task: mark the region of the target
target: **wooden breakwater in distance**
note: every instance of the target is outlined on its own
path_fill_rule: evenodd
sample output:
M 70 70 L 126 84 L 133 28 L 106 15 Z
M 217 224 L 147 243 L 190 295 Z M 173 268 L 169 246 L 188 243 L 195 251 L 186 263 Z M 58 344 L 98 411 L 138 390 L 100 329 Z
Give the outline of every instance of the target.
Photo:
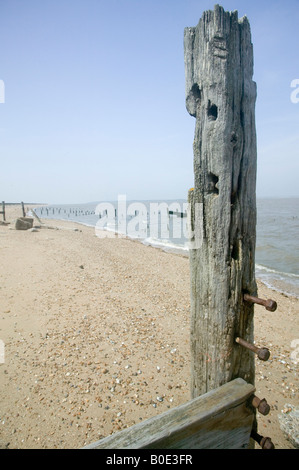
M 248 447 L 252 425 L 254 417 L 250 404 L 250 398 L 255 390 L 253 386 L 241 379 L 237 379 L 186 403 L 157 416 L 144 421 L 84 447 L 84 449 L 222 449 L 239 449 Z
M 171 215 L 176 216 L 181 218 L 185 218 L 187 217 L 187 213 L 186 212 L 174 211 L 169 210 L 168 213 L 168 215 Z
M 56 207 L 47 206 L 39 208 L 41 214 L 45 213 L 46 216 L 56 214 L 54 213 L 71 215 L 72 214 L 76 216 L 89 215 L 95 215 L 95 211 L 89 210 L 85 210 L 81 208 L 72 207 L 67 209 L 63 207 Z M 169 215 L 176 216 L 182 218 L 187 218 L 187 212 L 177 211 L 167 209 L 167 214 Z M 99 219 L 103 216 L 107 216 L 109 214 L 106 208 L 103 213 L 99 213 Z M 115 207 L 114 212 L 114 216 L 117 217 L 117 210 Z M 135 209 L 135 216 L 137 216 L 139 211 Z M 159 213 L 160 215 L 160 210 Z
M 76 207 L 72 207 L 66 208 L 64 206 L 60 207 L 52 206 L 39 207 L 40 215 L 47 216 L 47 217 L 52 215 L 52 216 L 56 214 L 60 215 L 64 215 L 68 217 L 73 216 L 84 216 L 95 215 L 95 211 L 89 210 L 85 210 L 81 208 Z

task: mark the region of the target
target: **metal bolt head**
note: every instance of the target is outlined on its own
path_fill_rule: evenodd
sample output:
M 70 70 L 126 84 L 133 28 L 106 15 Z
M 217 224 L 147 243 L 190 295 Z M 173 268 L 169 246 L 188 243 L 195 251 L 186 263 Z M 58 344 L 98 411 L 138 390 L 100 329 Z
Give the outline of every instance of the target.
M 252 400 L 251 402 L 252 406 L 258 410 L 260 414 L 264 415 L 264 416 L 268 415 L 270 411 L 270 407 L 267 402 L 265 398 L 261 399 L 254 395 L 252 396 Z
M 273 300 L 269 299 L 266 302 L 265 307 L 267 311 L 271 311 L 272 312 L 276 311 L 277 307 L 277 303 Z
M 271 438 L 267 437 L 263 437 L 261 440 L 260 445 L 262 448 L 263 449 L 275 449 L 275 447 L 271 440 Z
M 257 409 L 258 409 L 259 413 L 265 416 L 269 414 L 270 410 L 270 407 L 266 400 L 266 399 L 263 398 L 260 402 Z
M 257 354 L 259 359 L 263 361 L 267 361 L 269 359 L 270 355 L 270 353 L 269 349 L 265 348 L 259 348 Z

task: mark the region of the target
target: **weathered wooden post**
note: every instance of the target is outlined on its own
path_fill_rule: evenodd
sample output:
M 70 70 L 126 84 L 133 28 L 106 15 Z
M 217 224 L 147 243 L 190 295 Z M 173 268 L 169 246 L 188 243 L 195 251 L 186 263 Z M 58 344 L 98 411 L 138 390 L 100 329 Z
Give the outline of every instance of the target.
M 23 217 L 26 217 L 25 207 L 24 206 L 24 202 L 21 202 L 22 211 L 23 215 Z
M 6 220 L 5 213 L 5 201 L 2 201 L 2 211 L 0 213 L 1 214 L 3 215 L 3 222 L 7 221 Z
M 186 104 L 188 112 L 196 118 L 194 145 L 194 188 L 188 193 L 192 212 L 192 225 L 196 233 L 196 227 L 202 227 L 202 233 L 190 250 L 191 292 L 191 327 L 192 373 L 191 394 L 193 399 L 238 377 L 254 385 L 254 354 L 234 341 L 238 336 L 253 343 L 253 304 L 244 300 L 244 294 L 256 295 L 255 268 L 256 216 L 256 142 L 255 119 L 256 84 L 252 81 L 253 71 L 253 50 L 249 23 L 246 17 L 238 19 L 238 12 L 225 12 L 223 8 L 216 4 L 214 11 L 205 11 L 196 27 L 185 28 L 184 37 L 186 84 Z M 195 221 L 196 205 L 200 207 L 201 221 Z

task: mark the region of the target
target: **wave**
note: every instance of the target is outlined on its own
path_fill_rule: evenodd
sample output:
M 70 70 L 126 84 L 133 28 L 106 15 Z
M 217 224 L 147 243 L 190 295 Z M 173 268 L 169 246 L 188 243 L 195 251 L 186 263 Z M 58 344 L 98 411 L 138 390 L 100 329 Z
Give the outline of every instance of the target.
M 186 256 L 187 254 L 188 256 L 189 249 L 187 245 L 180 245 L 164 239 L 157 239 L 153 237 L 146 237 L 142 242 L 144 245 L 148 246 L 152 246 L 152 247 L 161 249 L 164 251 L 174 253 L 182 254 Z
M 258 279 L 269 288 L 284 294 L 292 296 L 299 298 L 299 275 L 280 271 L 258 264 L 255 265 L 256 270 L 255 274 L 257 279 Z
M 271 273 L 282 276 L 283 277 L 289 277 L 299 279 L 299 275 L 293 273 L 289 273 L 280 271 L 273 269 L 267 267 L 259 264 L 255 264 L 256 269 L 267 272 L 267 273 Z

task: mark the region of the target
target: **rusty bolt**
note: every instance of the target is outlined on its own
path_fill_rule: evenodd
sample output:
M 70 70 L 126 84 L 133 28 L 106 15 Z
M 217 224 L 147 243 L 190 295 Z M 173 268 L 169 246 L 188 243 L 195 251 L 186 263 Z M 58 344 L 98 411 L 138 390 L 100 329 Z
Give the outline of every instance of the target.
M 267 361 L 268 360 L 270 356 L 270 352 L 269 349 L 265 348 L 259 348 L 241 338 L 237 337 L 235 340 L 237 343 L 246 348 L 252 351 L 257 354 L 258 358 L 263 361 Z
M 270 407 L 267 402 L 265 398 L 261 399 L 260 399 L 256 396 L 254 394 L 251 402 L 252 406 L 258 410 L 260 414 L 264 415 L 264 416 L 268 415 L 270 411 Z
M 273 443 L 272 442 L 270 437 L 264 437 L 258 434 L 257 432 L 253 431 L 251 433 L 251 438 L 255 440 L 262 448 L 263 449 L 275 449 L 275 447 Z
M 277 303 L 273 300 L 270 299 L 266 300 L 251 296 L 247 294 L 244 295 L 244 300 L 251 303 L 255 303 L 263 306 L 267 309 L 266 310 L 273 312 L 277 309 Z

